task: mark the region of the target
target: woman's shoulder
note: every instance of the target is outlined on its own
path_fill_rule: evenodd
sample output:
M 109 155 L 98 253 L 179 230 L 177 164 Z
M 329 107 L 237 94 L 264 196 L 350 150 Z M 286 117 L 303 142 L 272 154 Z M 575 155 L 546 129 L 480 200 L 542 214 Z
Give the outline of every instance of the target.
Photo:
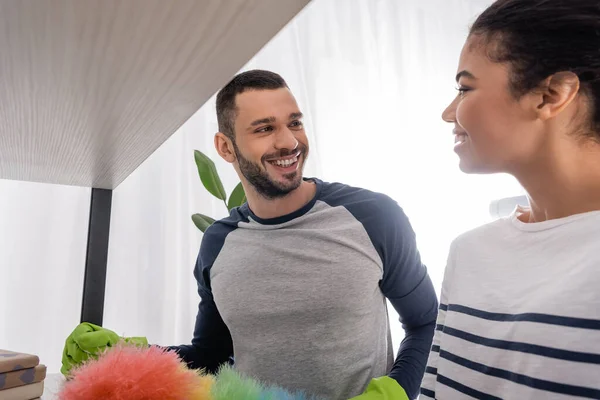
M 507 230 L 511 228 L 511 220 L 512 216 L 497 219 L 468 230 L 457 236 L 453 241 L 453 247 L 461 246 L 465 244 L 475 242 L 488 241 L 498 236 L 506 236 Z

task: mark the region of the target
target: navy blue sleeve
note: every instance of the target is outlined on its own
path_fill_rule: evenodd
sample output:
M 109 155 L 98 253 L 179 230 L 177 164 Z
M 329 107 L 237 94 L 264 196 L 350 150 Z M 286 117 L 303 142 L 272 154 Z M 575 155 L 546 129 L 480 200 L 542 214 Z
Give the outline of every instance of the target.
M 192 369 L 204 369 L 210 373 L 216 373 L 220 366 L 227 363 L 232 363 L 233 357 L 233 342 L 228 328 L 221 317 L 214 300 L 210 286 L 210 270 L 223 245 L 226 235 L 234 228 L 218 222 L 207 229 L 203 237 L 200 250 L 194 270 L 194 275 L 198 285 L 198 292 L 201 299 L 199 305 L 193 337 L 191 345 L 172 346 L 168 348 L 177 352 L 182 360 Z
M 379 288 L 398 313 L 405 333 L 392 369 L 389 373 L 403 388 L 410 398 L 416 398 L 423 378 L 433 338 L 438 308 L 438 299 L 426 268 L 423 264 L 417 247 L 415 234 L 407 217 L 399 205 L 388 196 L 363 189 L 353 188 L 338 184 L 331 184 L 326 195 L 328 203 L 343 206 L 363 225 L 383 263 L 383 275 Z
M 399 352 L 389 376 L 397 380 L 411 398 L 416 398 L 423 378 L 434 334 L 438 307 L 438 299 L 426 268 L 423 264 L 416 243 L 416 238 L 408 218 L 396 203 L 390 199 L 380 203 L 385 217 L 380 227 L 372 232 L 371 236 L 382 257 L 384 268 L 383 278 L 380 284 L 381 290 L 398 313 L 406 335 L 400 345 Z

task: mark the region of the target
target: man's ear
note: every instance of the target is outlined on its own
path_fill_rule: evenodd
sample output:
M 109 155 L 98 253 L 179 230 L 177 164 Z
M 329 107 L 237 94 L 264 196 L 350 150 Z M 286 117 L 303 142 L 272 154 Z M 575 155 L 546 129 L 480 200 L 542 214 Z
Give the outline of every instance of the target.
M 226 161 L 232 164 L 236 159 L 232 141 L 227 135 L 221 132 L 217 132 L 215 135 L 214 142 L 215 148 L 219 155 Z
M 577 75 L 571 72 L 559 72 L 545 79 L 536 92 L 537 96 L 537 108 L 536 112 L 539 118 L 543 120 L 551 119 L 559 114 L 571 104 L 576 97 L 580 89 L 580 81 Z

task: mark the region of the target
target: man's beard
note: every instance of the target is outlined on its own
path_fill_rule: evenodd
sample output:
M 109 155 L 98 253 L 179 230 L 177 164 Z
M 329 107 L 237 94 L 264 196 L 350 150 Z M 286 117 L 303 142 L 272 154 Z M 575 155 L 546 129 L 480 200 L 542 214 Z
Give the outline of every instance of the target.
M 268 199 L 282 198 L 300 186 L 302 182 L 302 169 L 308 153 L 307 145 L 299 143 L 297 148 L 293 150 L 284 150 L 276 155 L 271 154 L 262 157 L 262 162 L 265 168 L 261 168 L 260 164 L 252 162 L 243 156 L 234 141 L 233 145 L 240 171 L 246 179 L 260 195 Z M 299 151 L 300 152 L 299 161 L 303 163 L 294 172 L 284 175 L 286 182 L 279 182 L 272 179 L 266 170 L 266 159 L 287 156 Z

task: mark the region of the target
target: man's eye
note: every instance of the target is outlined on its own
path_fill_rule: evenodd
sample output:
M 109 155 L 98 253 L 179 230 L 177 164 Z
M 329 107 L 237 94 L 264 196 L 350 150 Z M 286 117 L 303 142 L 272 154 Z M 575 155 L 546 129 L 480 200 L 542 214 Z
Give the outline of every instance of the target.
M 273 128 L 270 126 L 267 126 L 263 127 L 255 131 L 257 133 L 267 132 L 272 131 Z
M 303 125 L 301 121 L 293 121 L 290 125 L 290 127 L 301 127 Z

